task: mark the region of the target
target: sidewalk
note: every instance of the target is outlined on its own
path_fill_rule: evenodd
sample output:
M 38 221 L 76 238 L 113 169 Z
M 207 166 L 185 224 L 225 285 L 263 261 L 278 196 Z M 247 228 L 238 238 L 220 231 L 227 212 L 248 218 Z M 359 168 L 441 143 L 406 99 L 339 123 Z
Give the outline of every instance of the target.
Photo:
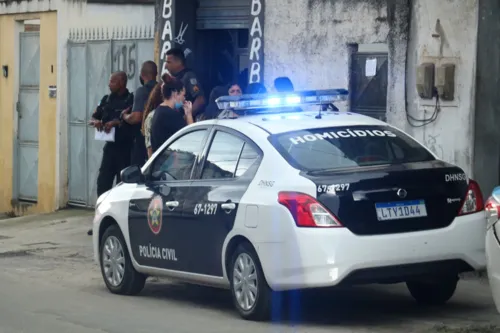
M 88 258 L 93 258 L 88 253 L 91 248 L 91 237 L 86 234 L 87 231 L 91 226 L 94 211 L 86 209 L 73 209 L 71 208 L 48 214 L 34 215 L 12 218 L 0 219 L 0 256 L 4 257 L 22 255 L 32 252 L 37 252 L 45 250 L 53 250 L 68 251 L 68 249 L 83 251 Z

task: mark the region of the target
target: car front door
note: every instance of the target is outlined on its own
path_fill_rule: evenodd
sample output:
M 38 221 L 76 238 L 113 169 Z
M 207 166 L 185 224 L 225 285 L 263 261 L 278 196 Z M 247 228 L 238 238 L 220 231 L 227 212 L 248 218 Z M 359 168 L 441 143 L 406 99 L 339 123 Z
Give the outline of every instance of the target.
M 255 174 L 260 163 L 262 153 L 258 147 L 247 138 L 235 131 L 218 127 L 211 135 L 210 144 L 206 149 L 191 184 L 188 197 L 185 202 L 186 224 L 192 231 L 189 242 L 193 248 L 189 271 L 194 273 L 219 277 L 223 276 L 222 263 L 222 250 L 225 239 L 233 227 L 240 200 L 246 191 Z
M 144 188 L 136 190 L 136 195 L 129 203 L 129 235 L 132 248 L 132 254 L 139 265 L 150 267 L 180 271 L 187 271 L 188 267 L 190 247 L 185 237 L 189 236 L 189 230 L 186 226 L 186 220 L 185 201 L 189 194 L 189 188 L 195 164 L 207 141 L 208 129 L 198 129 L 184 134 L 166 147 L 152 162 L 146 173 L 146 184 Z

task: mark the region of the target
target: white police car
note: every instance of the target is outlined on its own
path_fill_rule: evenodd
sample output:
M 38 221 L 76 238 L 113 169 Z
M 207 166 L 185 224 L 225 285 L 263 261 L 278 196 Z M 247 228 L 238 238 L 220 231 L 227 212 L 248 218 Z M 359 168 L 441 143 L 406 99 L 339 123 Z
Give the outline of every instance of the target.
M 414 298 L 421 303 L 445 303 L 454 293 L 460 273 L 485 268 L 485 218 L 481 194 L 477 183 L 467 177 L 463 170 L 439 159 L 409 136 L 384 122 L 365 116 L 345 112 L 317 111 L 327 105 L 346 98 L 346 90 L 330 90 L 268 96 L 253 95 L 218 98 L 219 108 L 232 110 L 241 117 L 198 122 L 179 131 L 156 152 L 142 169 L 132 166 L 122 171 L 122 182 L 98 199 L 93 229 L 94 258 L 100 263 L 105 284 L 112 293 L 135 294 L 142 290 L 147 276 L 164 276 L 188 282 L 231 289 L 235 306 L 243 318 L 256 320 L 268 319 L 272 292 L 365 283 L 406 283 Z

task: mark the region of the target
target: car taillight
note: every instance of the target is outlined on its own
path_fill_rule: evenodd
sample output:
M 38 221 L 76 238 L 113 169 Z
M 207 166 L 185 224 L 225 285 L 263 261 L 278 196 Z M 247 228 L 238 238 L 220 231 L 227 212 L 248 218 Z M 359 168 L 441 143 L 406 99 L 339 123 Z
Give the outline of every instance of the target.
M 278 202 L 288 208 L 292 215 L 295 221 L 297 226 L 302 227 L 343 227 L 336 217 L 332 214 L 322 205 L 315 199 L 307 194 L 295 192 L 279 192 L 278 198 Z
M 468 188 L 466 196 L 462 204 L 462 207 L 460 211 L 459 215 L 465 215 L 478 212 L 484 210 L 484 204 L 482 194 L 480 189 L 478 183 L 471 179 L 470 178 Z
M 487 229 L 490 229 L 500 218 L 500 204 L 495 198 L 491 197 L 486 201 L 485 206 L 486 215 L 487 223 Z

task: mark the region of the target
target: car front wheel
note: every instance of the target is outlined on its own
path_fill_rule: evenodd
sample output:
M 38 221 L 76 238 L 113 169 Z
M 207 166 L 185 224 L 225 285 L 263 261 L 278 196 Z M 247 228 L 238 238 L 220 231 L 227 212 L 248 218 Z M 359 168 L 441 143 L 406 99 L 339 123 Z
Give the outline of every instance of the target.
M 233 300 L 234 304 L 242 318 L 249 320 L 261 321 L 268 320 L 271 314 L 271 303 L 272 291 L 266 281 L 257 255 L 252 246 L 248 243 L 242 243 L 236 249 L 232 256 L 229 272 Z
M 110 292 L 123 295 L 134 295 L 139 293 L 145 286 L 146 276 L 137 272 L 132 264 L 124 238 L 121 231 L 117 225 L 112 225 L 104 232 L 100 246 L 100 260 L 101 272 L 105 283 Z
M 451 299 L 455 292 L 459 279 L 457 275 L 452 277 L 444 277 L 431 281 L 408 281 L 407 286 L 410 293 L 417 302 L 426 305 L 440 305 L 444 304 Z

